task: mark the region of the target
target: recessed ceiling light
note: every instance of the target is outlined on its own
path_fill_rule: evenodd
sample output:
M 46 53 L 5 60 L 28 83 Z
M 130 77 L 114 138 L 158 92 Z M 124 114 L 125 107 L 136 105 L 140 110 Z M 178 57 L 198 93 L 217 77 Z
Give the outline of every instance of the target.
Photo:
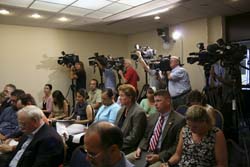
M 65 17 L 62 17 L 58 19 L 59 21 L 64 22 L 69 21 L 69 19 Z
M 159 20 L 160 18 L 160 16 L 156 16 L 155 15 L 154 20 Z
M 2 9 L 0 10 L 0 14 L 5 15 L 9 15 L 10 13 L 8 10 Z
M 35 13 L 30 16 L 33 18 L 38 19 L 42 17 L 40 14 L 36 13 Z

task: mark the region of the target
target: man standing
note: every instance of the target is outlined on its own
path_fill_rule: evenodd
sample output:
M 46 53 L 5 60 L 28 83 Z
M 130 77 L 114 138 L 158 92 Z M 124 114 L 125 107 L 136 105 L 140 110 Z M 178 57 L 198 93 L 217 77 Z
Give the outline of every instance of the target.
M 186 104 L 186 98 L 187 94 L 191 91 L 191 87 L 188 73 L 187 72 L 184 68 L 180 66 L 180 62 L 179 58 L 175 56 L 171 56 L 170 61 L 170 66 L 172 70 L 171 72 L 169 71 L 167 71 L 168 84 L 168 89 L 171 96 L 172 101 L 172 105 L 175 110 L 178 106 Z
M 13 153 L 11 160 L 8 166 L 11 167 L 36 167 L 40 166 L 45 167 L 58 167 L 63 162 L 64 154 L 64 146 L 60 136 L 56 132 L 53 128 L 44 123 L 42 119 L 43 115 L 42 110 L 37 107 L 32 105 L 28 105 L 17 112 L 18 118 L 19 126 L 21 130 L 24 134 L 16 148 L 16 149 Z
M 139 76 L 136 71 L 132 66 L 131 60 L 129 59 L 124 59 L 124 66 L 126 70 L 126 71 L 124 74 L 122 70 L 119 70 L 119 75 L 120 75 L 123 82 L 124 83 L 132 85 L 137 91 L 138 94 L 138 90 L 137 83 L 139 80 Z
M 131 163 L 127 161 L 123 153 L 120 151 L 123 143 L 123 136 L 121 130 L 117 127 L 111 123 L 105 122 L 97 122 L 93 124 L 92 124 L 87 131 L 84 138 L 85 148 L 84 147 L 86 154 L 87 152 L 86 160 L 90 162 L 94 167 L 135 167 Z
M 158 112 L 153 114 L 149 116 L 147 128 L 145 133 L 136 151 L 131 153 L 132 154 L 127 155 L 128 160 L 129 160 L 133 163 L 137 164 L 137 166 L 143 167 L 147 165 L 150 167 L 159 167 L 162 161 L 168 160 L 174 153 L 176 149 L 177 144 L 180 130 L 185 125 L 185 119 L 179 114 L 174 111 L 171 111 L 171 103 L 170 96 L 167 90 L 160 90 L 155 93 L 155 106 Z

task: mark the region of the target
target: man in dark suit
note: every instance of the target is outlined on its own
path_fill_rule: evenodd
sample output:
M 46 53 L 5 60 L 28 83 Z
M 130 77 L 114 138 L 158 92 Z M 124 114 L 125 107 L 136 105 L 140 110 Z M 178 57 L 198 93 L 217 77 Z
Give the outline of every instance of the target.
M 64 146 L 61 138 L 54 129 L 45 124 L 42 119 L 43 115 L 42 110 L 35 106 L 30 105 L 25 107 L 18 111 L 17 116 L 18 114 L 18 120 L 19 126 L 21 130 L 24 134 L 16 148 L 11 158 L 8 166 L 11 167 L 57 167 L 63 163 L 64 153 Z
M 131 162 L 136 164 L 136 166 L 144 167 L 145 166 L 155 167 L 159 167 L 162 161 L 168 160 L 171 155 L 175 152 L 178 141 L 179 133 L 181 129 L 185 123 L 185 119 L 179 114 L 174 111 L 171 111 L 171 99 L 168 90 L 158 90 L 155 94 L 154 98 L 155 100 L 155 106 L 158 112 L 150 116 L 148 122 L 147 128 L 145 134 L 138 147 L 136 151 L 126 156 Z
M 121 85 L 118 89 L 120 98 L 121 105 L 123 106 L 118 112 L 115 123 L 118 127 L 120 127 L 123 133 L 123 144 L 122 151 L 126 154 L 130 153 L 136 149 L 140 141 L 144 134 L 146 128 L 147 120 L 146 115 L 142 108 L 136 103 L 136 90 L 132 85 L 128 84 L 123 84 L 125 85 Z

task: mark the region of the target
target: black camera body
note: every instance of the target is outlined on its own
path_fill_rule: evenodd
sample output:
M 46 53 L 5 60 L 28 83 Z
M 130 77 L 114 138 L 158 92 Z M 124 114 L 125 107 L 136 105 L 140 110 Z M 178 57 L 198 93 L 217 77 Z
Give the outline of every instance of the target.
M 70 68 L 71 66 L 75 65 L 75 63 L 79 62 L 79 56 L 74 54 L 65 54 L 65 53 L 63 50 L 62 53 L 63 56 L 60 56 L 57 61 L 58 64 L 61 65 L 65 65 Z
M 170 63 L 170 59 L 171 55 L 167 56 L 164 56 L 160 55 L 158 59 L 154 59 L 147 61 L 148 65 L 149 65 L 150 69 L 153 69 L 157 71 L 163 71 L 161 72 L 167 71 L 171 71 Z
M 111 68 L 118 71 L 118 70 L 122 70 L 123 72 L 124 68 L 124 58 L 122 57 L 117 57 L 115 58 L 109 57 L 108 61 L 107 68 Z
M 245 55 L 247 51 L 247 49 L 245 45 L 234 44 L 228 43 L 223 43 L 225 42 L 221 39 L 219 39 L 218 38 L 217 43 L 211 44 L 207 46 L 207 49 L 203 48 L 204 49 L 198 48 L 201 50 L 198 52 L 193 52 L 188 54 L 191 55 L 187 58 L 187 62 L 191 64 L 198 62 L 198 65 L 206 66 L 211 65 L 215 63 L 219 60 L 221 60 L 221 65 L 224 67 L 229 67 L 235 65 L 239 65 L 241 61 L 245 58 Z
M 93 57 L 88 58 L 89 62 L 89 65 L 92 66 L 97 65 L 97 60 L 102 66 L 106 66 L 107 65 L 107 61 L 108 61 L 106 57 L 104 55 L 100 55 L 98 54 L 100 53 L 96 52 Z
M 148 46 L 144 47 L 139 46 L 141 45 L 136 44 L 135 47 L 135 51 L 131 52 L 131 59 L 137 61 L 138 59 L 138 57 L 136 53 L 134 52 L 139 51 L 140 51 L 143 58 L 144 59 L 152 59 L 156 54 L 156 50 L 152 49 Z

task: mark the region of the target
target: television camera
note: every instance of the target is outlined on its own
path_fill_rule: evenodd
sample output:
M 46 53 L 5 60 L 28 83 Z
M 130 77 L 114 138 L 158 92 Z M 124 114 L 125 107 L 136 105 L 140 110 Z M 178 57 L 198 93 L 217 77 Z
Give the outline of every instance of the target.
M 204 43 L 198 43 L 197 46 L 199 48 L 199 52 L 193 52 L 188 54 L 191 55 L 187 58 L 187 62 L 191 64 L 198 62 L 198 65 L 201 65 L 205 67 L 203 68 L 210 68 L 212 64 L 216 63 L 219 59 L 221 62 L 221 66 L 224 67 L 231 67 L 235 65 L 239 65 L 241 61 L 245 58 L 245 56 L 247 49 L 245 45 L 240 45 L 236 43 L 225 43 L 222 39 L 218 39 L 216 43 L 208 45 L 206 49 L 205 50 Z
M 131 51 L 131 59 L 137 61 L 138 59 L 138 54 L 137 56 L 136 51 L 140 51 L 143 58 L 145 59 L 149 59 L 153 58 L 156 54 L 156 50 L 150 48 L 149 46 L 143 47 L 138 44 L 135 45 L 135 49 L 132 53 Z
M 89 60 L 89 65 L 92 66 L 98 65 L 98 63 L 104 67 L 110 69 L 110 68 L 118 71 L 119 70 L 123 70 L 124 68 L 124 58 L 122 57 L 118 57 L 114 58 L 110 56 L 99 55 L 99 53 L 95 53 L 94 55 L 96 56 L 88 58 Z
M 74 54 L 67 54 L 63 51 L 61 52 L 62 56 L 59 57 L 57 61 L 58 64 L 61 65 L 65 65 L 69 68 L 71 68 L 71 66 L 75 65 L 76 62 L 79 62 L 79 56 Z
M 148 66 L 149 64 L 150 69 L 153 69 L 157 71 L 163 71 L 161 72 L 167 71 L 171 71 L 170 62 L 171 55 L 167 56 L 159 55 L 160 56 L 156 59 L 151 59 L 147 61 Z

